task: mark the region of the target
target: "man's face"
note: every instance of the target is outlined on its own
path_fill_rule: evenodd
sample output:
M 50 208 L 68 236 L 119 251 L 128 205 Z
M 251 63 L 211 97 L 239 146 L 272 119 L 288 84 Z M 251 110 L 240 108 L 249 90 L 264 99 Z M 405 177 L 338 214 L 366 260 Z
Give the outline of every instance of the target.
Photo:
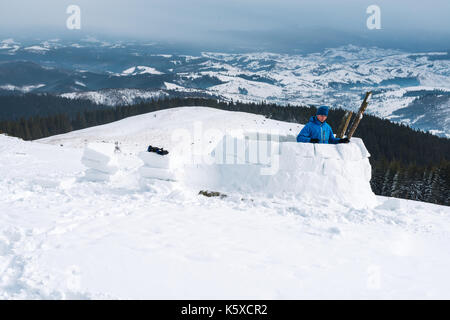
M 321 122 L 323 123 L 327 118 L 327 116 L 323 115 L 317 115 L 317 119 Z

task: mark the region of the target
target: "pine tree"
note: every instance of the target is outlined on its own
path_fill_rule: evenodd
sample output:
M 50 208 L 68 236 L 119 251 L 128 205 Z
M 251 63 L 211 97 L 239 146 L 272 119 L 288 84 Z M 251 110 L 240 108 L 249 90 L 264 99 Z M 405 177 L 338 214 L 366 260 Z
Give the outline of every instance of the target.
M 31 131 L 30 129 L 31 139 L 34 140 L 39 139 L 43 137 L 43 135 L 41 129 L 40 122 L 39 118 L 35 119 L 32 119 L 28 121 L 31 122 Z

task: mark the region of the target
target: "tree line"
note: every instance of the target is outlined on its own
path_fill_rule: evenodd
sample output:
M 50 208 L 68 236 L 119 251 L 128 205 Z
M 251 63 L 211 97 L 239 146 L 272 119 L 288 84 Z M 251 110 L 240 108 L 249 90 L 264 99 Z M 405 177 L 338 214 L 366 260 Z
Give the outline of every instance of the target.
M 371 155 L 372 174 L 371 185 L 375 194 L 386 196 L 423 201 L 446 205 L 450 205 L 450 140 L 432 135 L 432 134 L 412 129 L 405 125 L 395 123 L 370 115 L 365 115 L 354 136 L 362 138 Z M 158 99 L 127 106 L 120 106 L 113 108 L 100 108 L 81 111 L 74 113 L 67 112 L 43 117 L 35 116 L 30 118 L 4 121 L 0 121 L 0 131 L 27 140 L 33 140 L 112 122 L 132 116 L 160 110 L 183 106 L 202 106 L 231 111 L 236 111 L 259 114 L 271 119 L 305 124 L 316 111 L 315 106 L 280 106 L 276 104 L 258 103 L 228 102 L 215 99 L 193 98 L 180 98 Z M 345 111 L 340 109 L 332 109 L 327 122 L 336 130 Z M 55 97 L 53 103 L 61 98 Z
M 72 117 L 78 112 L 83 112 L 86 110 L 96 110 L 110 108 L 107 106 L 98 104 L 86 99 L 73 99 L 60 97 L 47 93 L 42 93 L 38 94 L 28 94 L 0 95 L 0 121 L 14 120 L 18 120 L 23 117 L 25 118 L 34 117 L 46 117 L 58 114 L 66 114 Z

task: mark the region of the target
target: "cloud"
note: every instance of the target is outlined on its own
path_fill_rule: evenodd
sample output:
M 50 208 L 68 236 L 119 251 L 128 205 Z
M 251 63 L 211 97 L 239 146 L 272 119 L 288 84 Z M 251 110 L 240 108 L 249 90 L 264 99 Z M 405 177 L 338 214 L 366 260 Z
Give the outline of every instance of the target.
M 333 0 L 219 0 L 95 0 L 46 0 L 34 1 L 17 0 L 13 1 L 2 1 L 0 5 L 0 28 L 13 34 L 15 31 L 28 29 L 37 32 L 50 29 L 56 33 L 66 31 L 67 7 L 72 4 L 80 5 L 83 31 L 89 33 L 103 32 L 111 35 L 196 42 L 220 40 L 218 36 L 230 37 L 231 32 L 268 32 L 277 30 L 279 36 L 287 31 L 308 30 L 312 28 L 319 28 L 346 31 L 358 35 L 366 33 L 366 8 L 374 1 L 358 0 L 337 1 Z M 450 29 L 450 20 L 447 16 L 450 11 L 450 0 L 436 0 L 432 3 L 416 0 L 380 0 L 375 3 L 380 6 L 382 26 L 384 34 L 393 36 L 400 30 L 415 30 L 434 31 L 443 33 Z

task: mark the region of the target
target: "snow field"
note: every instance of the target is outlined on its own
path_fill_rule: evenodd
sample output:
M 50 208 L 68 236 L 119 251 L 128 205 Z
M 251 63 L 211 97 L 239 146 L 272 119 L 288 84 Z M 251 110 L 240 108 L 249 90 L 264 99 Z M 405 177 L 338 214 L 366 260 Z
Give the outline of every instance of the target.
M 293 192 L 267 192 L 262 185 L 255 188 L 256 179 L 246 184 L 233 177 L 238 187 L 248 186 L 264 192 L 243 192 L 232 188 L 225 198 L 200 196 L 197 188 L 187 188 L 184 181 L 144 180 L 138 170 L 146 165 L 137 155 L 150 144 L 163 147 L 181 158 L 171 158 L 170 168 L 189 164 L 190 154 L 176 151 L 198 146 L 203 140 L 193 134 L 195 121 L 201 119 L 205 129 L 202 155 L 210 155 L 225 135 L 207 130 L 234 127 L 257 132 L 278 127 L 280 134 L 280 155 L 288 155 L 280 164 L 280 171 L 295 167 L 301 173 L 300 163 L 313 168 L 315 177 L 281 176 L 271 184 L 278 187 L 283 179 L 314 182 L 310 187 L 328 191 L 331 183 L 348 185 L 349 181 L 327 182 L 321 165 L 312 166 L 319 161 L 356 163 L 362 173 L 366 172 L 364 162 L 368 155 L 354 137 L 351 144 L 332 148 L 290 147 L 291 139 L 303 126 L 266 119 L 255 115 L 189 107 L 156 112 L 97 127 L 31 142 L 0 135 L 0 299 L 134 299 L 298 299 L 303 298 L 448 299 L 450 256 L 448 246 L 450 239 L 450 208 L 445 206 L 376 196 L 378 205 L 359 207 L 327 197 L 303 197 Z M 86 169 L 81 160 L 86 146 L 102 141 L 104 145 L 119 141 L 122 152 L 115 155 L 119 169 L 108 181 L 94 182 L 81 179 Z M 234 177 L 250 175 L 244 168 L 269 168 L 268 163 L 257 160 L 240 166 L 202 164 L 211 170 L 211 178 L 232 169 L 238 171 Z M 188 142 L 181 145 L 167 134 L 176 129 L 183 129 Z M 341 165 L 333 165 L 333 171 L 342 179 Z

